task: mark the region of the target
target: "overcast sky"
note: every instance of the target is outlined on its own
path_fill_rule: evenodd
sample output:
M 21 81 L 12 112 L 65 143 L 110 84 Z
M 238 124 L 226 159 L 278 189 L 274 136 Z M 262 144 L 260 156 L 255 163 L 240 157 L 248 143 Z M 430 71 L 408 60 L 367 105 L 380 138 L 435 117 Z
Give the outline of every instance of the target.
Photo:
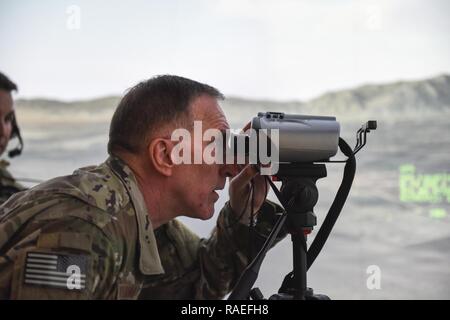
M 0 0 L 0 70 L 20 85 L 19 97 L 51 97 L 69 100 L 121 93 L 140 80 L 159 74 L 175 74 L 192 78 L 215 86 L 227 95 L 284 100 L 296 99 L 305 100 L 330 90 L 353 87 L 360 84 L 387 82 L 402 79 L 420 79 L 450 72 L 450 1 L 442 0 L 425 1 L 409 0 L 372 1 L 348 0 L 303 1 L 225 0 L 221 1 L 201 0 L 129 1 Z

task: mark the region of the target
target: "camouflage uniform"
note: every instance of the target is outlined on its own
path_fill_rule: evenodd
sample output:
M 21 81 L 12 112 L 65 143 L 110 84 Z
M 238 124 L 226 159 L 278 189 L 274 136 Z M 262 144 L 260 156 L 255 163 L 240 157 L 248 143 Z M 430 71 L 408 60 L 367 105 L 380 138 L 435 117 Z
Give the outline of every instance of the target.
M 134 176 L 129 167 L 117 158 L 111 157 L 102 165 L 78 169 L 71 175 L 50 180 L 27 191 L 15 194 L 0 208 L 0 298 L 27 299 L 195 299 L 221 299 L 230 291 L 247 264 L 248 226 L 234 222 L 234 214 L 227 203 L 219 215 L 217 225 L 208 239 L 201 239 L 176 219 L 162 226 L 154 231 L 146 209 L 145 203 Z M 280 208 L 267 201 L 263 206 L 256 229 L 255 244 L 259 247 L 276 219 L 276 214 Z
M 7 167 L 9 166 L 9 162 L 5 160 L 0 160 L 0 205 L 4 203 L 12 194 L 25 190 L 27 189 L 20 184 L 16 182 L 12 175 L 8 172 Z

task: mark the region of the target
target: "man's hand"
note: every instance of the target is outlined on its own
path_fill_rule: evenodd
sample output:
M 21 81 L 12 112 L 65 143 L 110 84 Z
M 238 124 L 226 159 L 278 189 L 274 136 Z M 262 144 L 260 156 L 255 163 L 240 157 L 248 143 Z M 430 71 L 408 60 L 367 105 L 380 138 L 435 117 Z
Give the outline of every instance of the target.
M 267 182 L 264 176 L 260 175 L 256 168 L 252 165 L 249 164 L 242 167 L 242 169 L 235 177 L 231 179 L 229 189 L 230 205 L 233 211 L 236 215 L 236 219 L 242 215 L 241 222 L 248 223 L 251 209 L 252 194 L 251 193 L 251 183 L 253 179 L 253 197 L 254 201 L 253 206 L 253 213 L 257 213 L 265 200 L 268 192 Z
M 265 200 L 269 189 L 267 182 L 264 176 L 261 176 L 259 172 L 254 165 L 248 164 L 246 165 L 237 165 L 240 172 L 230 180 L 229 192 L 230 204 L 233 211 L 236 215 L 236 219 L 239 217 L 241 222 L 248 223 L 251 209 L 252 194 L 251 185 L 253 180 L 253 201 L 253 213 L 257 213 Z M 243 128 L 242 132 L 246 132 L 250 127 L 251 123 L 247 123 L 247 125 Z

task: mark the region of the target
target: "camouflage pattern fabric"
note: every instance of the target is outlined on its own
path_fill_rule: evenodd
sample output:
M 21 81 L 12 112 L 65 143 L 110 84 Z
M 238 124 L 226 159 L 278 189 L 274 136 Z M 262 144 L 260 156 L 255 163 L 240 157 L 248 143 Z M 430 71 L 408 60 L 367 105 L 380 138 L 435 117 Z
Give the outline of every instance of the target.
M 0 207 L 0 299 L 221 299 L 231 290 L 248 262 L 249 231 L 247 226 L 234 221 L 235 215 L 227 203 L 219 215 L 216 226 L 208 239 L 201 239 L 176 219 L 154 230 L 150 221 L 143 197 L 138 187 L 135 176 L 127 165 L 117 158 L 111 156 L 104 164 L 79 169 L 69 176 L 55 178 L 28 190 L 14 195 Z M 263 205 L 256 228 L 255 245 L 259 247 L 276 219 L 276 213 L 281 211 L 277 205 L 267 202 Z
M 9 166 L 9 162 L 5 160 L 0 160 L 0 205 L 4 203 L 12 194 L 25 190 L 27 189 L 17 182 L 9 172 L 6 168 Z

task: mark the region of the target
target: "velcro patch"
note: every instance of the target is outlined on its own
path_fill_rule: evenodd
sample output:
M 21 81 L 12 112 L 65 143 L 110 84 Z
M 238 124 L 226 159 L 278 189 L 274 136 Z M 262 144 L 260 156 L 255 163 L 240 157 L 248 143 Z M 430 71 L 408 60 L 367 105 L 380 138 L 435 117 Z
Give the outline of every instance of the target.
M 73 290 L 83 290 L 86 286 L 87 257 L 83 255 L 75 255 L 52 253 L 32 252 L 28 252 L 26 258 L 25 266 L 24 283 L 28 285 L 34 285 Z

